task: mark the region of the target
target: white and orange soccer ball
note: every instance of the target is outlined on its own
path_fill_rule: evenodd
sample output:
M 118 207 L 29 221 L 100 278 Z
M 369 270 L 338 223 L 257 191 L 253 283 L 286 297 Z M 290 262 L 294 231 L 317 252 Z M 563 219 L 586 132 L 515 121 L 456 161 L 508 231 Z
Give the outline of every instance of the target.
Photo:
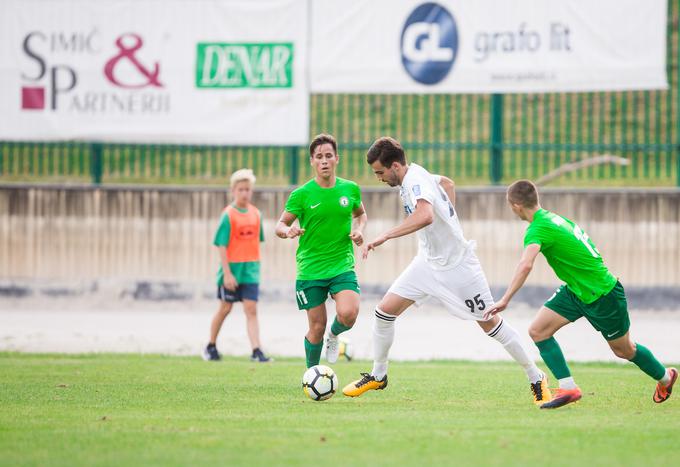
M 302 378 L 302 386 L 305 393 L 309 398 L 315 401 L 321 401 L 326 400 L 334 395 L 339 385 L 337 376 L 330 367 L 323 365 L 316 365 L 306 370 Z

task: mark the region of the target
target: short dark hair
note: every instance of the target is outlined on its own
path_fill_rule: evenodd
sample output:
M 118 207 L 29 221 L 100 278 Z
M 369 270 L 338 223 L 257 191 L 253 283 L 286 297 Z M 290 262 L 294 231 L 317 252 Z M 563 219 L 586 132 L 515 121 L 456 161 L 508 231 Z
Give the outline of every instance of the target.
M 333 136 L 329 134 L 322 133 L 314 137 L 309 146 L 309 151 L 310 157 L 312 157 L 316 148 L 321 145 L 326 144 L 330 144 L 333 148 L 334 153 L 337 155 L 337 141 Z
M 539 201 L 538 192 L 536 186 L 530 180 L 519 180 L 516 181 L 508 187 L 507 192 L 508 199 L 511 203 L 520 205 L 526 208 L 532 208 L 537 206 Z
M 378 159 L 384 167 L 390 167 L 395 161 L 405 166 L 406 162 L 405 152 L 399 142 L 393 138 L 389 137 L 381 137 L 374 142 L 367 152 L 367 160 L 368 164 L 372 164 Z

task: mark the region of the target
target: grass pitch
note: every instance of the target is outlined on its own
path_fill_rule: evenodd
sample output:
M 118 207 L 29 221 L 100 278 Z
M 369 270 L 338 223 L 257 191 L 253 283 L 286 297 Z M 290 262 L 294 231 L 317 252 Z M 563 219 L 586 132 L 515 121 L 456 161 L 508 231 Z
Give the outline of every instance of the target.
M 512 363 L 432 362 L 391 364 L 389 389 L 368 393 L 356 400 L 337 395 L 327 402 L 314 402 L 305 398 L 299 383 L 304 369 L 303 360 L 285 359 L 269 364 L 255 364 L 244 359 L 230 358 L 218 363 L 203 362 L 197 358 L 127 355 L 33 355 L 0 353 L 0 465 L 477 465 L 674 465 L 680 456 L 680 392 L 660 406 L 651 401 L 654 383 L 632 365 L 598 364 L 573 364 L 572 369 L 585 394 L 582 402 L 554 411 L 541 411 L 533 406 L 524 374 Z M 368 361 L 334 364 L 341 386 L 370 368 Z

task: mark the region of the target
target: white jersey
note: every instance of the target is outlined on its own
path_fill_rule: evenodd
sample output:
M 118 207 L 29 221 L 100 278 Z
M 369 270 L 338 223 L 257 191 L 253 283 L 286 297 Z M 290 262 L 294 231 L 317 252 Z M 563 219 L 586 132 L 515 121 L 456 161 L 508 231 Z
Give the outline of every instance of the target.
M 457 266 L 465 256 L 470 244 L 465 238 L 455 210 L 447 195 L 439 184 L 440 177 L 433 175 L 422 167 L 414 163 L 410 163 L 400 188 L 400 194 L 405 211 L 409 215 L 415 211 L 417 200 L 424 199 L 433 206 L 434 219 L 431 224 L 417 231 L 417 235 L 419 243 L 418 256 L 426 260 L 432 268 L 440 270 L 450 269 Z

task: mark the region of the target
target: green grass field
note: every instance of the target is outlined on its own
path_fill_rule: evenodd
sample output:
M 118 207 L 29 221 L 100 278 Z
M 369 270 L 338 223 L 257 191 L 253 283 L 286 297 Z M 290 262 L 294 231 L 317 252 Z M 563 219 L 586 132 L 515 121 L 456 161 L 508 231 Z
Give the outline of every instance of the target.
M 574 375 L 584 391 L 582 402 L 554 411 L 540 411 L 532 405 L 524 375 L 511 363 L 438 362 L 394 363 L 390 369 L 390 388 L 354 400 L 338 395 L 323 403 L 306 399 L 299 385 L 304 368 L 302 360 L 284 359 L 262 366 L 234 357 L 219 363 L 206 363 L 197 358 L 129 355 L 35 355 L 0 353 L 0 465 L 13 465 L 463 465 L 677 465 L 680 454 L 680 396 L 658 406 L 651 401 L 654 383 L 631 365 L 599 364 L 573 364 Z M 368 361 L 335 364 L 341 385 L 369 368 Z

